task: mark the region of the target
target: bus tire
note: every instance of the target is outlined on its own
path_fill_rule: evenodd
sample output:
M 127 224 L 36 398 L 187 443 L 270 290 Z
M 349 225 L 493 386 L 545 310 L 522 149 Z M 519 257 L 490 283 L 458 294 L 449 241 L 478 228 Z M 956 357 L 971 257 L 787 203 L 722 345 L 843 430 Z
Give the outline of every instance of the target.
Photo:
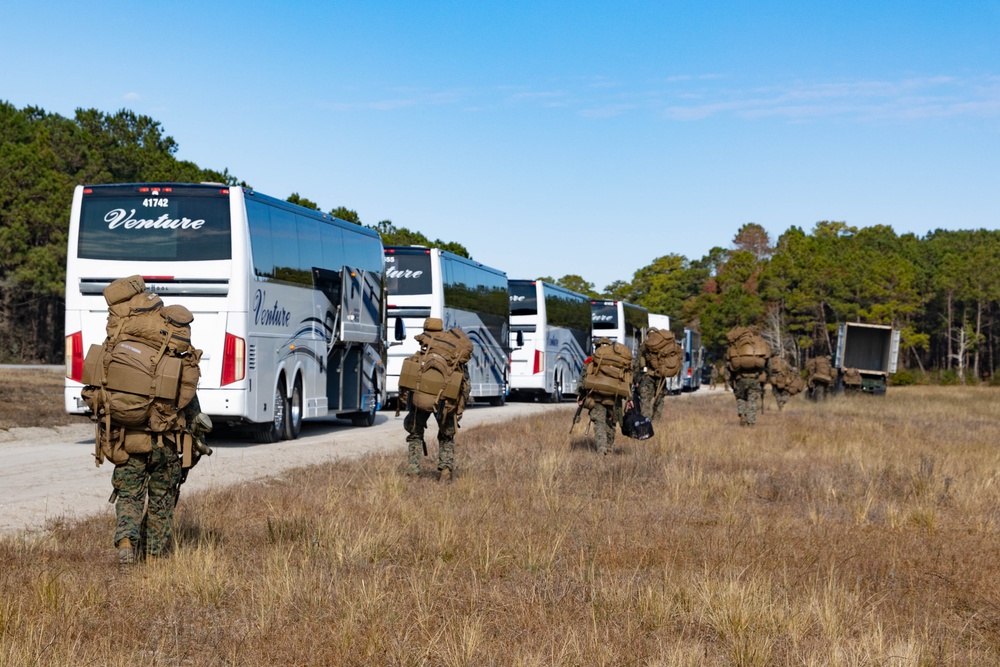
M 292 392 L 286 403 L 285 431 L 284 436 L 286 440 L 293 440 L 298 438 L 301 432 L 303 417 L 303 400 L 301 376 L 297 376 L 295 380 Z
M 502 394 L 501 395 L 489 397 L 488 401 L 490 406 L 499 407 L 504 406 L 506 402 L 506 396 Z
M 370 409 L 367 411 L 355 413 L 351 415 L 351 424 L 358 427 L 369 427 L 373 426 L 376 420 L 376 412 L 378 404 L 378 400 L 373 400 Z M 374 376 L 372 382 L 373 392 L 375 396 L 379 396 L 378 386 Z
M 272 412 L 272 421 L 261 425 L 255 432 L 255 439 L 261 443 L 272 443 L 277 442 L 283 439 L 285 435 L 285 420 L 287 412 L 288 403 L 286 395 L 284 378 L 280 378 L 278 382 L 273 399 Z
M 548 403 L 558 403 L 562 402 L 562 382 L 560 377 L 557 374 L 554 380 L 554 387 L 552 392 L 543 396 L 543 402 Z

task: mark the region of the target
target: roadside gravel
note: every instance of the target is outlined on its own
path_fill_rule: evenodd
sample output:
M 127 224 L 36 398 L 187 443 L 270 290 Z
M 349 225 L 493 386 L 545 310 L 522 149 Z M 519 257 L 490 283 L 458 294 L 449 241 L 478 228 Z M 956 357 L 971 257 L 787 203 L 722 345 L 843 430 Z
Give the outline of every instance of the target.
M 107 502 L 111 491 L 112 464 L 95 467 L 93 456 L 93 425 L 84 423 L 53 428 L 18 428 L 0 432 L 0 533 L 42 533 L 50 521 L 69 520 L 99 513 L 113 513 L 113 507 Z M 379 412 L 375 426 L 360 429 L 338 420 L 306 421 L 300 439 L 266 445 L 234 440 L 209 439 L 215 454 L 203 458 L 192 471 L 184 487 L 185 492 L 216 488 L 272 476 L 290 468 L 356 457 L 378 452 L 404 452 L 405 434 L 402 425 L 403 416 L 395 417 L 394 412 Z M 467 410 L 462 421 L 463 429 L 482 424 L 499 422 L 520 416 L 552 411 L 564 411 L 569 422 L 575 404 L 509 403 L 503 407 L 474 406 Z M 432 419 L 430 434 L 437 433 Z

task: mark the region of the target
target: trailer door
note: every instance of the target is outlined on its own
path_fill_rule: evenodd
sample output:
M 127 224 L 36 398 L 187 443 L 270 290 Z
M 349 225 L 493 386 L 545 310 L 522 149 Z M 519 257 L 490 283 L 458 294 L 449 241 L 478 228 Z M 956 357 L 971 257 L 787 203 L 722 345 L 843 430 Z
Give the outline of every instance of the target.
M 897 370 L 897 366 L 900 342 L 900 330 L 894 330 L 892 334 L 890 352 L 889 366 L 888 369 L 889 374 L 894 374 Z
M 836 350 L 834 364 L 834 368 L 843 368 L 843 357 L 846 338 L 846 329 L 847 325 L 844 323 L 838 324 L 838 334 Z

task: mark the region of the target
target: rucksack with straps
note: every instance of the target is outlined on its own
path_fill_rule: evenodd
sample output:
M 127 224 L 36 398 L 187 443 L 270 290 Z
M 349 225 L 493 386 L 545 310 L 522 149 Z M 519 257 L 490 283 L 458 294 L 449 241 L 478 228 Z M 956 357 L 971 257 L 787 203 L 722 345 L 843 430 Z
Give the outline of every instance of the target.
M 809 381 L 811 387 L 814 382 L 828 384 L 833 382 L 833 370 L 829 358 L 824 355 L 819 357 L 815 357 L 809 360 L 806 365 L 806 369 L 809 375 Z
M 771 354 L 770 346 L 759 336 L 753 327 L 735 327 L 727 333 L 728 347 L 725 354 L 726 363 L 731 371 L 740 372 L 752 371 L 764 369 Z
M 631 397 L 633 378 L 633 360 L 631 351 L 626 345 L 600 337 L 595 343 L 595 349 L 590 361 L 586 366 L 582 380 L 583 388 L 595 395 L 594 399 L 605 403 L 612 402 L 618 397 Z
M 474 346 L 464 331 L 457 327 L 443 331 L 438 318 L 429 318 L 424 332 L 415 337 L 421 349 L 403 362 L 399 382 L 399 388 L 409 390 L 413 406 L 422 410 L 433 412 L 444 406 L 447 412 L 455 411 L 461 415 L 466 398 L 462 389 L 465 372 L 464 366 L 471 358 Z
M 673 331 L 650 328 L 647 333 L 644 345 L 645 349 L 644 355 L 647 366 L 653 375 L 660 378 L 669 378 L 675 376 L 681 372 L 683 357 L 683 349 L 676 341 Z
M 106 458 L 117 464 L 127 461 L 127 431 L 135 441 L 143 434 L 163 434 L 171 441 L 179 443 L 187 423 L 182 411 L 194 399 L 200 374 L 199 362 L 202 353 L 190 345 L 190 325 L 193 317 L 188 309 L 180 305 L 164 306 L 157 295 L 145 292 L 145 283 L 139 275 L 113 281 L 103 292 L 109 307 L 107 337 L 102 345 L 92 345 L 84 359 L 82 397 L 97 419 L 96 456 L 98 465 Z
M 792 376 L 789 365 L 781 356 L 775 356 L 770 359 L 768 368 L 770 377 L 769 380 L 773 387 L 780 389 L 786 389 L 791 381 Z
M 798 373 L 792 372 L 789 377 L 788 385 L 785 388 L 789 395 L 793 396 L 799 393 L 805 389 L 806 383 Z

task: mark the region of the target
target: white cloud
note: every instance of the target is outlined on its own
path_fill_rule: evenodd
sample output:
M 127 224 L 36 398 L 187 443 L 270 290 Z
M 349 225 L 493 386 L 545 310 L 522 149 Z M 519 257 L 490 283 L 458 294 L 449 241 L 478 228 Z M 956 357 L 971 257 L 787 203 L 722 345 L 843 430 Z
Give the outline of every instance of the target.
M 837 117 L 873 120 L 934 118 L 957 116 L 990 117 L 1000 115 L 1000 88 L 995 77 L 964 79 L 948 76 L 933 76 L 895 81 L 877 80 L 863 80 L 796 84 L 749 90 L 723 89 L 701 91 L 697 103 L 667 105 L 663 110 L 663 117 L 674 120 L 693 121 L 721 115 L 749 118 L 780 117 L 799 119 L 825 117 Z M 690 99 L 690 93 L 678 95 L 676 99 Z

